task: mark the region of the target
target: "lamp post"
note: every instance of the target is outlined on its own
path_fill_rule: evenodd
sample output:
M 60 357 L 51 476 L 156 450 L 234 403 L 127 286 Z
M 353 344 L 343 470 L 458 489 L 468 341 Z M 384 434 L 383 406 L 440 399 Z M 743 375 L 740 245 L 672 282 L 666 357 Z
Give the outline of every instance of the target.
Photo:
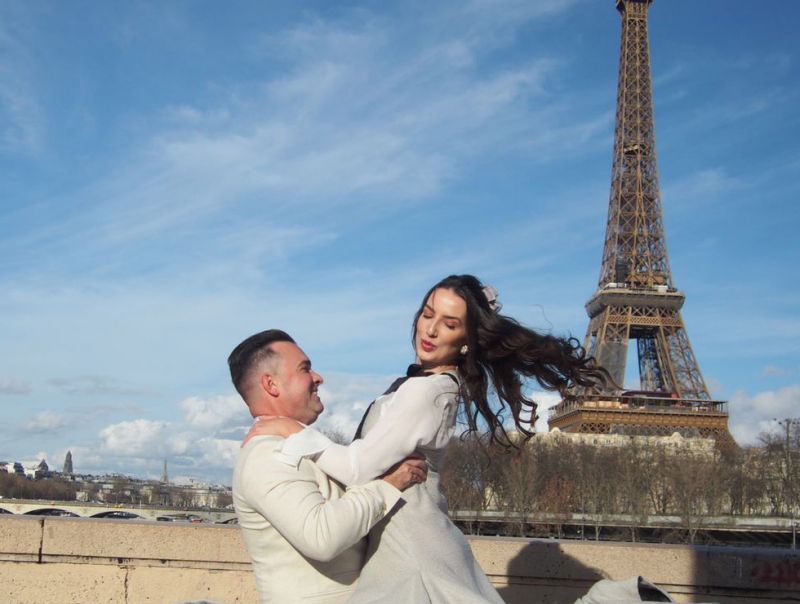
M 784 440 L 783 445 L 783 463 L 785 472 L 784 476 L 785 494 L 787 498 L 786 504 L 792 515 L 793 541 L 793 550 L 796 542 L 795 531 L 796 533 L 795 520 L 798 506 L 797 487 L 795 477 L 797 457 L 800 453 L 800 418 L 787 418 L 779 420 L 775 417 L 773 420 L 780 426 L 783 431 Z M 793 447 L 797 448 L 797 452 L 793 450 Z

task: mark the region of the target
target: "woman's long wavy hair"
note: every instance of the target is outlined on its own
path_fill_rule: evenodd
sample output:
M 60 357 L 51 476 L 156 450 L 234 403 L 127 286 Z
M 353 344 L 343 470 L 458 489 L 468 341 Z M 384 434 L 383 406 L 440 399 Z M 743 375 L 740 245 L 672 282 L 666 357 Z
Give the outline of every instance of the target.
M 565 399 L 571 399 L 573 388 L 611 384 L 609 374 L 587 355 L 577 339 L 541 334 L 492 309 L 483 289 L 483 284 L 473 275 L 451 275 L 434 285 L 425 295 L 415 316 L 412 331 L 412 342 L 415 342 L 417 322 L 431 294 L 438 288 L 451 290 L 465 300 L 467 309 L 467 352 L 459 357 L 457 363 L 461 378 L 461 396 L 463 400 L 468 433 L 478 431 L 480 418 L 486 424 L 490 442 L 507 448 L 518 446 L 508 436 L 503 425 L 506 409 L 511 412 L 516 428 L 525 441 L 534 434 L 526 425 L 532 427 L 536 419 L 536 402 L 522 394 L 524 380 L 534 379 L 543 389 L 557 392 Z M 490 389 L 497 397 L 499 405 L 492 405 L 489 401 Z

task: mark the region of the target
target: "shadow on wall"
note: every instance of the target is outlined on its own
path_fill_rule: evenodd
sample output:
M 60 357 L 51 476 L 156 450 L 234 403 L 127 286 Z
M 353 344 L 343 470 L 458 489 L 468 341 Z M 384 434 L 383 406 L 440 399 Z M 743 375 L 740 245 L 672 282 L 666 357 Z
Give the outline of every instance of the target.
M 606 578 L 624 580 L 638 575 L 643 577 L 668 593 L 675 600 L 687 602 L 714 602 L 718 604 L 735 604 L 800 602 L 800 551 L 782 549 L 625 543 L 568 542 L 518 539 L 514 551 L 507 551 L 508 568 L 496 568 L 497 576 L 507 575 L 508 585 L 498 591 L 507 604 L 527 604 L 531 602 L 546 604 L 572 604 L 587 593 L 596 582 Z M 489 560 L 487 572 L 491 573 Z
M 692 580 L 696 597 L 725 604 L 731 601 L 726 596 L 737 597 L 738 601 L 771 603 L 776 602 L 800 602 L 800 550 L 769 548 L 736 548 L 712 546 L 700 546 L 695 548 L 692 569 L 694 574 Z
M 585 565 L 564 552 L 559 542 L 546 540 L 519 540 L 525 543 L 519 553 L 510 560 L 507 567 L 508 585 L 498 590 L 506 604 L 527 604 L 534 602 L 545 604 L 572 604 L 589 590 L 593 584 L 604 578 L 600 571 Z

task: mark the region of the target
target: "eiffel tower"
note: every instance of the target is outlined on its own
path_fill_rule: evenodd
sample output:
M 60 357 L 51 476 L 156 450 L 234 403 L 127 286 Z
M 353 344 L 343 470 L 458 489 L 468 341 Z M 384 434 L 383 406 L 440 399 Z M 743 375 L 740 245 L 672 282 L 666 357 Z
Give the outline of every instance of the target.
M 616 7 L 621 16 L 622 30 L 611 187 L 606 233 L 598 289 L 585 306 L 590 319 L 584 346 L 610 374 L 618 385 L 623 385 L 629 344 L 635 339 L 638 353 L 639 384 L 636 390 L 577 390 L 573 399 L 566 399 L 550 411 L 549 426 L 567 432 L 643 435 L 669 435 L 676 432 L 688 437 L 695 436 L 729 439 L 727 402 L 712 400 L 691 347 L 680 312 L 686 296 L 674 286 L 667 255 L 657 171 L 647 16 L 652 0 L 616 0 Z

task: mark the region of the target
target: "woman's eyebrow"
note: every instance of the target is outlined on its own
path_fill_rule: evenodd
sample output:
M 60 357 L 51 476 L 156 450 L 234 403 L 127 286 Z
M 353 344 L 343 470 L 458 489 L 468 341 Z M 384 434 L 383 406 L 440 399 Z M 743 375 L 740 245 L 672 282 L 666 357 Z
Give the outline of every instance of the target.
M 452 320 L 457 321 L 462 324 L 462 320 L 460 317 L 448 315 L 444 315 L 443 318 L 446 320 Z M 435 309 L 429 305 L 425 304 L 425 310 L 430 310 L 431 312 L 435 312 Z

